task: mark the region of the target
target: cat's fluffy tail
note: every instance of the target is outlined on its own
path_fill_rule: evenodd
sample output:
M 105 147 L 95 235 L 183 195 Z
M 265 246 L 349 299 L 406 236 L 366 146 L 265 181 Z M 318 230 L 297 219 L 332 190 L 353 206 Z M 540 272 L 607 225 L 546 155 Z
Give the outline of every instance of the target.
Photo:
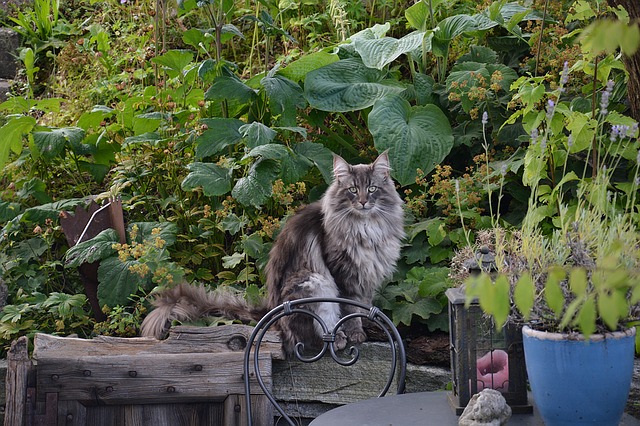
M 254 321 L 258 321 L 268 310 L 265 301 L 260 305 L 251 305 L 239 294 L 233 293 L 229 290 L 208 290 L 202 286 L 195 286 L 183 283 L 175 287 L 161 292 L 157 295 L 152 303 L 156 307 L 144 320 L 141 326 L 141 335 L 147 337 L 163 338 L 167 333 L 173 321 L 192 321 L 209 316 L 219 316 L 248 323 Z

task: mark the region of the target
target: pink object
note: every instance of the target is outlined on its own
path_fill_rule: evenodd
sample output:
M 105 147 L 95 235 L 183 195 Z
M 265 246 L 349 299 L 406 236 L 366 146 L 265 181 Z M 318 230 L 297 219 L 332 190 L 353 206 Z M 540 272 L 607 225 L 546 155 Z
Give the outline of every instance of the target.
M 477 374 L 478 386 L 483 388 L 477 390 L 479 391 L 486 388 L 494 389 L 505 393 L 508 389 L 509 379 L 508 354 L 502 350 L 492 350 L 477 360 Z

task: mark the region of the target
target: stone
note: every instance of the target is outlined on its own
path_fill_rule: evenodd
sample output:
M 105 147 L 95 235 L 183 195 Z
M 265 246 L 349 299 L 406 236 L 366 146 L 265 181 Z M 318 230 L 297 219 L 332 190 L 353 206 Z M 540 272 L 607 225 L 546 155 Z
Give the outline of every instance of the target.
M 459 426 L 500 426 L 505 425 L 512 415 L 511 407 L 508 406 L 504 397 L 499 391 L 492 389 L 483 389 L 480 393 L 473 395 L 459 419 Z
M 10 82 L 6 80 L 0 79 L 0 103 L 5 101 L 8 97 L 8 93 L 10 92 L 11 86 Z
M 11 79 L 15 78 L 17 70 L 17 62 L 16 60 L 17 50 L 19 46 L 19 37 L 17 33 L 11 29 L 7 28 L 0 28 L 0 79 Z

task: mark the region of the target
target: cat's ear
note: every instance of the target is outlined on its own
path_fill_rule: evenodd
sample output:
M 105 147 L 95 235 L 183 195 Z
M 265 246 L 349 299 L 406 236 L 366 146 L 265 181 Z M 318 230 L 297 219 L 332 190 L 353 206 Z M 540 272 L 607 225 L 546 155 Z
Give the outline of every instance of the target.
M 333 154 L 333 171 L 334 179 L 339 182 L 340 181 L 350 174 L 350 165 L 343 158 L 336 154 Z
M 381 176 L 385 181 L 389 176 L 389 172 L 390 174 L 391 169 L 388 156 L 388 150 L 381 153 L 372 165 L 373 171 Z

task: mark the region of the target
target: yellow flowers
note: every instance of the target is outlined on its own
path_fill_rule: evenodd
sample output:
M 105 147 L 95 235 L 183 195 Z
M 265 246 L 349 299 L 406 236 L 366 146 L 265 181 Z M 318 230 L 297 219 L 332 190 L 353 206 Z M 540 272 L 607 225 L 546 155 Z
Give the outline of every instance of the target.
M 155 258 L 154 252 L 163 251 L 166 245 L 166 241 L 160 237 L 161 228 L 154 228 L 151 233 L 151 238 L 145 240 L 141 243 L 135 241 L 139 231 L 138 226 L 134 224 L 130 232 L 131 244 L 124 244 L 116 243 L 112 245 L 112 249 L 117 250 L 119 260 L 124 263 L 135 261 L 128 266 L 129 271 L 138 275 L 142 278 L 147 277 L 151 271 L 151 267 L 145 262 L 151 258 Z M 155 268 L 153 282 L 161 282 L 155 279 L 156 275 L 161 279 L 164 277 L 171 276 L 164 267 Z

